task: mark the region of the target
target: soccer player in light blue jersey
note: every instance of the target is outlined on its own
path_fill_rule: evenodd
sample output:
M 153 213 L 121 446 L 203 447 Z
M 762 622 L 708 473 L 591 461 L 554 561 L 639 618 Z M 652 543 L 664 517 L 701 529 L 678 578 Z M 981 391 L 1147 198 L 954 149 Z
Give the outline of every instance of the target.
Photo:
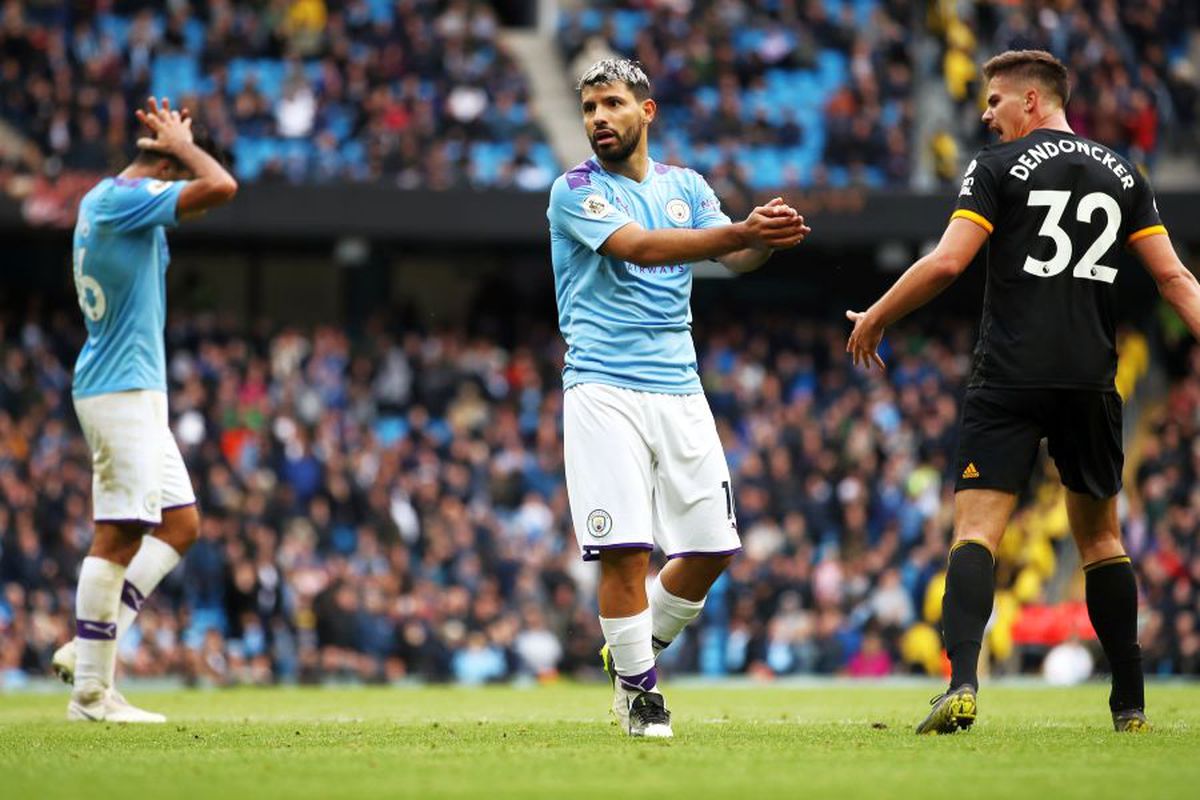
M 145 599 L 196 538 L 200 526 L 195 497 L 181 454 L 168 424 L 164 343 L 165 275 L 169 260 L 165 231 L 183 219 L 232 200 L 238 184 L 217 159 L 212 141 L 194 138 L 189 116 L 151 98 L 147 110 L 136 114 L 152 135 L 138 139 L 139 156 L 119 175 L 101 180 L 82 200 L 74 233 L 73 266 L 75 284 L 88 335 L 76 364 L 73 380 L 74 406 L 93 458 L 94 539 L 79 572 L 76 603 L 76 638 L 59 649 L 52 658 L 56 673 L 74 686 L 66 715 L 70 721 L 163 722 L 165 717 L 129 705 L 113 686 L 117 639 L 130 626 Z
M 635 62 L 605 59 L 590 67 L 579 82 L 583 123 L 595 155 L 557 179 L 552 187 L 548 214 L 560 328 L 568 347 L 564 372 L 564 442 L 567 485 L 575 531 L 585 560 L 600 561 L 599 613 L 606 644 L 601 656 L 614 688 L 613 711 L 624 731 L 633 736 L 671 737 L 670 715 L 658 686 L 654 659 L 700 612 L 709 589 L 740 547 L 729 470 L 699 378 L 691 328 L 692 263 L 715 258 L 736 273 L 761 267 L 775 249 L 795 246 L 810 232 L 802 217 L 778 198 L 752 212 L 744 221 L 732 224 L 704 179 L 693 170 L 656 163 L 648 157 L 647 133 L 656 111 L 647 76 Z M 647 593 L 648 556 L 656 542 L 670 559 Z

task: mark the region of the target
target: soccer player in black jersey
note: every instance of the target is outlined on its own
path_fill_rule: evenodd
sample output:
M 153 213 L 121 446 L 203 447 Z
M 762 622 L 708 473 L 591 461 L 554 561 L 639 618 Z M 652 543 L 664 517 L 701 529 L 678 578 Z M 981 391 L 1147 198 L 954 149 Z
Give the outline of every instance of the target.
M 958 455 L 953 544 L 949 556 L 943 610 L 944 641 L 953 668 L 949 690 L 936 699 L 917 733 L 950 733 L 970 726 L 976 717 L 977 661 L 994 594 L 994 555 L 1044 437 L 1066 488 L 1069 523 L 1084 566 L 1088 612 L 1112 671 L 1110 708 L 1117 731 L 1149 730 L 1144 711 L 1143 675 L 1136 629 L 1137 591 L 1134 572 L 1121 542 L 1116 504 L 1122 475 L 1121 401 L 1114 388 L 1116 364 L 1114 305 L 1119 249 L 1129 247 L 1194 334 L 1200 337 L 1200 284 L 1179 260 L 1162 225 L 1147 178 L 1110 149 L 1073 134 L 1063 112 L 1069 93 L 1067 69 L 1044 51 L 1008 51 L 986 62 L 987 106 L 982 119 L 1001 141 L 983 148 L 967 167 L 954 213 L 937 248 L 914 264 L 867 312 L 846 312 L 855 327 L 846 346 L 856 364 L 885 366 L 877 351 L 885 328 L 932 299 L 959 276 L 986 242 L 987 280 L 981 327 L 963 408 Z

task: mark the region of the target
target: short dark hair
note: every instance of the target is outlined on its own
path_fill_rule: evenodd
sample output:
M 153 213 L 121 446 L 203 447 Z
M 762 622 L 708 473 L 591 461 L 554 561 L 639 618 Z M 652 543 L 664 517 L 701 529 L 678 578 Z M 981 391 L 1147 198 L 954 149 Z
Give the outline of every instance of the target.
M 208 128 L 201 123 L 193 121 L 192 128 L 193 143 L 202 150 L 211 156 L 226 169 L 230 168 L 232 161 L 232 156 L 216 139 Z M 134 163 L 151 164 L 161 159 L 165 159 L 169 161 L 178 169 L 182 170 L 186 168 L 181 161 L 171 154 L 142 148 L 138 148 Z
M 1027 80 L 1035 80 L 1057 97 L 1063 106 L 1067 104 L 1070 94 L 1070 83 L 1067 67 L 1049 52 L 1038 50 L 1010 50 L 993 57 L 984 64 L 983 71 L 985 79 L 989 80 L 998 75 L 1008 75 Z
M 580 93 L 585 87 L 621 83 L 625 84 L 639 102 L 648 99 L 651 94 L 651 85 L 649 79 L 639 62 L 627 59 L 602 59 L 591 66 L 583 73 L 576 87 Z

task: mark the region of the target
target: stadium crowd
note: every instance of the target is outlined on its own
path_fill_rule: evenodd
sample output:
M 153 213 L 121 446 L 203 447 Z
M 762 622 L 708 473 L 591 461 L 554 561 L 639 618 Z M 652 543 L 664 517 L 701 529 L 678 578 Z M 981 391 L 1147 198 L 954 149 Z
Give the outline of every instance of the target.
M 726 202 L 741 207 L 734 198 L 778 186 L 906 185 L 912 172 L 910 131 L 914 130 L 912 37 L 906 28 L 916 9 L 911 0 L 753 3 L 742 0 L 681 3 L 610 0 L 564 16 L 559 41 L 574 74 L 602 48 L 641 60 L 652 78 L 661 118 L 651 145 L 660 160 L 691 165 L 705 172 Z
M 470 683 L 594 674 L 601 636 L 594 610 L 595 566 L 582 564 L 571 533 L 561 455 L 561 341 L 551 329 L 527 328 L 512 347 L 462 330 L 397 330 L 374 318 L 352 340 L 343 330 L 241 327 L 217 316 L 174 314 L 167 326 L 172 423 L 195 484 L 203 516 L 200 540 L 154 595 L 120 647 L 121 670 L 131 676 L 175 675 L 217 685 L 282 681 L 421 679 Z M 731 466 L 744 551 L 714 588 L 700 620 L 662 658 L 672 671 L 769 676 L 807 673 L 863 676 L 943 671 L 937 626 L 947 540 L 958 402 L 971 347 L 971 326 L 950 322 L 892 335 L 886 379 L 853 371 L 846 360 L 842 325 L 764 317 L 755 323 L 709 318 L 697 324 L 702 374 Z M 71 634 L 75 575 L 91 536 L 89 458 L 70 405 L 70 373 L 80 339 L 74 311 L 41 311 L 36 303 L 0 320 L 0 685 L 47 673 L 51 652 Z M 1123 521 L 1143 588 L 1143 644 L 1150 672 L 1200 673 L 1200 551 L 1195 533 L 1200 524 L 1200 349 L 1180 344 L 1169 407 L 1139 447 L 1143 455 Z M 997 611 L 988 648 L 998 669 L 1034 668 L 1046 645 L 1091 632 L 1084 625 L 1047 637 L 1024 612 L 1079 598 L 1080 587 L 1057 492 L 1050 481 L 1036 489 L 1013 523 L 1001 559 Z
M 752 196 L 777 187 L 921 186 L 929 172 L 948 185 L 959 176 L 966 155 L 989 139 L 979 122 L 982 60 L 1009 47 L 1047 48 L 1069 64 L 1075 83 L 1069 118 L 1073 128 L 1151 169 L 1164 149 L 1194 152 L 1200 111 L 1200 80 L 1191 43 L 1200 27 L 1200 10 L 1187 0 L 1119 3 L 1114 0 L 1082 0 L 919 4 L 909 0 L 692 0 L 606 0 L 575 6 L 564 2 L 556 39 L 573 76 L 589 61 L 613 51 L 642 60 L 653 80 L 661 112 L 652 147 L 656 159 L 702 169 L 729 207 L 750 208 Z M 283 2 L 110 0 L 95 5 L 5 0 L 0 15 L 0 114 L 36 145 L 0 166 L 0 182 L 6 172 L 107 171 L 129 156 L 131 112 L 148 93 L 169 94 L 193 108 L 235 155 L 239 179 L 298 182 L 386 181 L 408 188 L 546 188 L 560 169 L 534 117 L 528 79 L 498 36 L 499 20 L 491 3 L 477 0 L 289 0 Z M 935 118 L 939 100 L 958 110 L 951 122 L 928 132 L 918 124 L 917 100 Z M 941 47 L 937 59 L 919 58 L 926 35 Z
M 127 164 L 133 139 L 133 112 L 148 94 L 170 95 L 177 105 L 189 107 L 235 155 L 238 178 L 300 182 L 389 181 L 406 188 L 510 186 L 534 190 L 549 187 L 556 165 L 532 116 L 527 79 L 497 37 L 498 19 L 490 4 L 473 0 L 239 2 L 235 0 L 156 3 L 127 0 L 90 4 L 6 0 L 0 15 L 0 115 L 38 145 L 25 159 L 28 167 L 55 173 L 64 168 L 101 173 Z
M 943 47 L 941 63 L 945 89 L 960 111 L 958 139 L 971 149 L 986 143 L 988 136 L 979 121 L 980 64 L 991 55 L 1009 49 L 1039 48 L 1052 52 L 1068 66 L 1074 83 L 1067 118 L 1074 131 L 1110 147 L 1140 166 L 1150 170 L 1163 149 L 1172 148 L 1178 152 L 1194 152 L 1196 123 L 1200 112 L 1200 79 L 1190 47 L 1200 23 L 1200 8 L 1187 0 L 1154 0 L 1144 3 L 1120 3 L 1115 0 L 1067 0 L 1050 4 L 1034 2 L 992 2 L 940 5 L 930 19 Z M 944 180 L 951 182 L 958 176 L 958 166 L 951 157 L 939 171 Z M 948 140 L 940 146 L 944 153 L 954 154 L 958 149 Z

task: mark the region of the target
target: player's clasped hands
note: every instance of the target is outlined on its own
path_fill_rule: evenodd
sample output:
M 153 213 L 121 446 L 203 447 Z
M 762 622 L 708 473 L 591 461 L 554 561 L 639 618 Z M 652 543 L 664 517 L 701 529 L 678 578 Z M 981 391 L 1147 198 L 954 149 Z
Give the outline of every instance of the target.
M 142 137 L 138 139 L 137 146 L 142 149 L 165 153 L 174 153 L 192 143 L 191 119 L 186 109 L 171 110 L 169 98 L 162 98 L 161 106 L 155 97 L 149 97 L 146 110 L 138 109 L 135 112 L 137 119 L 153 133 L 153 137 Z
M 800 244 L 811 230 L 805 223 L 803 216 L 790 206 L 780 197 L 776 197 L 764 205 L 756 207 L 746 219 L 745 224 L 754 242 L 753 246 L 765 247 L 773 250 L 789 248 Z

